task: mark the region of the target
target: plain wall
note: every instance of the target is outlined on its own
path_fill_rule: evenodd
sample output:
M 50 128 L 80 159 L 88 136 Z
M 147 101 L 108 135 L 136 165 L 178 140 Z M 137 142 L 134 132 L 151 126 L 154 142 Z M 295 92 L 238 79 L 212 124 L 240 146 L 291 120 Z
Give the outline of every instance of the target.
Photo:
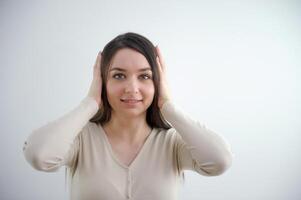
M 40 200 L 67 199 L 68 195 L 65 190 L 64 167 L 54 174 L 34 170 L 25 160 L 22 150 L 24 142 L 33 129 L 59 117 L 74 108 L 87 94 L 92 78 L 92 69 L 97 53 L 112 39 L 119 34 L 130 31 L 139 33 L 147 37 L 161 48 L 168 70 L 168 77 L 174 102 L 195 118 L 206 123 L 208 127 L 225 137 L 230 144 L 235 155 L 231 168 L 219 177 L 206 177 L 193 172 L 186 171 L 186 182 L 180 193 L 180 199 L 199 200 L 222 200 L 226 199 L 239 200 L 300 200 L 301 168 L 300 146 L 301 138 L 300 112 L 301 44 L 301 12 L 300 1 L 231 1 L 137 1 L 102 1 L 62 1 L 58 0 L 40 1 L 15 1 L 1 0 L 0 5 L 0 49 L 1 127 L 0 154 L 1 158 L 0 199 L 7 200 L 23 199 Z

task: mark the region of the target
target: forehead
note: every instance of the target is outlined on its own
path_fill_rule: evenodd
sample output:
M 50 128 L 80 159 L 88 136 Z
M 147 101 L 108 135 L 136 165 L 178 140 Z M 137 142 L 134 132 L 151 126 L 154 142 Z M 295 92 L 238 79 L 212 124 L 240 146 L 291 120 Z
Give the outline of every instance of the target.
M 110 69 L 117 68 L 121 68 L 128 71 L 135 71 L 144 68 L 151 68 L 147 60 L 144 56 L 144 55 L 132 49 L 128 48 L 125 48 L 118 50 L 114 56 L 113 56 Z

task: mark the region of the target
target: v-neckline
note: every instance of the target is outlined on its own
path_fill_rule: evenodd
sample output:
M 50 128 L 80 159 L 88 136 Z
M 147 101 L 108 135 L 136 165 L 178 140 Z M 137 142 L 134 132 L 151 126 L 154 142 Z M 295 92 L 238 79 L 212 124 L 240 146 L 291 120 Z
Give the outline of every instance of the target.
M 153 135 L 155 129 L 153 127 L 151 130 L 149 134 L 145 140 L 144 143 L 134 158 L 128 166 L 119 160 L 115 153 L 114 152 L 111 144 L 105 132 L 105 131 L 101 124 L 100 127 L 101 131 L 100 131 L 103 136 L 105 140 L 105 143 L 107 147 L 108 148 L 110 153 L 113 158 L 117 163 L 118 164 L 124 168 L 128 169 L 132 168 L 143 152 L 143 151 L 146 147 L 150 140 L 152 135 Z

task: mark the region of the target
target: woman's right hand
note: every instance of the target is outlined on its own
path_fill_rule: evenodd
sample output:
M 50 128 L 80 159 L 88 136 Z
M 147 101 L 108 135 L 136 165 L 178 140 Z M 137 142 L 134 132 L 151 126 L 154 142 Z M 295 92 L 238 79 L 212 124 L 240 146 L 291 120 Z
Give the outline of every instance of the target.
M 88 96 L 94 98 L 98 104 L 100 109 L 102 103 L 101 99 L 102 87 L 101 68 L 100 70 L 102 52 L 100 51 L 97 56 L 93 69 L 93 78 L 88 94 Z

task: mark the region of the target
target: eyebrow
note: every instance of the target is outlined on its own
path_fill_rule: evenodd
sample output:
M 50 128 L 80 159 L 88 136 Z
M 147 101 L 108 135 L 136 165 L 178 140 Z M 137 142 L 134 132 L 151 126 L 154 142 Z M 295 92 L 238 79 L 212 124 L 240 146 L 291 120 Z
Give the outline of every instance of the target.
M 125 69 L 116 67 L 117 68 L 113 68 L 108 71 L 125 71 L 123 72 L 127 71 Z M 151 71 L 151 68 L 147 67 L 148 68 L 142 68 L 138 70 L 139 72 L 144 71 Z

